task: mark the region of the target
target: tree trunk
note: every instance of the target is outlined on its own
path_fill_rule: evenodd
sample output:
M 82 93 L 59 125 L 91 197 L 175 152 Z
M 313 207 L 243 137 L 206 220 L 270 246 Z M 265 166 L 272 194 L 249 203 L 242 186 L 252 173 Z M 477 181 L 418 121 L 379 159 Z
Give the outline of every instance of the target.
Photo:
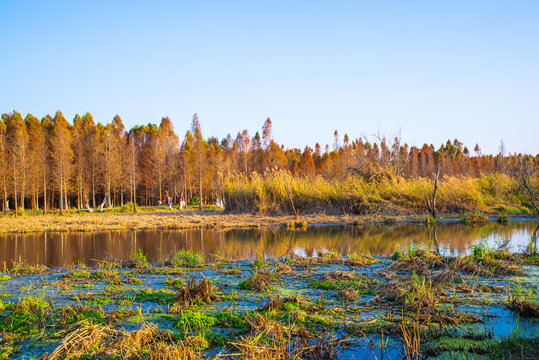
M 432 206 L 430 206 L 428 201 L 427 200 L 427 205 L 430 211 L 432 216 L 435 220 L 437 215 L 436 212 L 436 198 L 438 186 L 438 181 L 440 169 L 440 167 L 438 163 L 435 178 L 434 187 L 432 201 Z
M 135 158 L 134 145 L 134 141 L 133 139 L 132 150 L 132 196 L 134 206 L 134 210 L 135 214 L 137 212 L 136 191 L 135 170 Z
M 14 188 L 14 202 L 15 218 L 19 217 L 18 216 L 17 201 L 17 181 L 16 168 L 15 164 L 16 164 L 15 160 L 15 156 L 13 156 L 13 170 Z
M 60 180 L 60 190 L 59 203 L 60 215 L 63 215 L 63 182 L 64 181 Z
M 44 208 L 43 215 L 46 215 L 47 213 L 47 194 L 46 177 L 46 171 L 44 166 L 43 173 L 43 182 L 44 200 Z
M 95 166 L 92 158 L 92 200 L 93 200 L 92 204 L 94 209 L 96 208 L 95 187 Z
M 21 196 L 21 200 L 20 198 L 21 204 L 21 210 L 24 210 L 24 206 L 26 185 L 26 178 L 25 171 L 26 161 L 24 155 L 23 155 L 21 160 L 21 165 L 20 169 L 22 170 L 22 177 Z
M 69 205 L 68 198 L 67 188 L 65 180 L 65 177 L 63 182 L 64 198 L 64 207 L 67 211 L 69 209 Z

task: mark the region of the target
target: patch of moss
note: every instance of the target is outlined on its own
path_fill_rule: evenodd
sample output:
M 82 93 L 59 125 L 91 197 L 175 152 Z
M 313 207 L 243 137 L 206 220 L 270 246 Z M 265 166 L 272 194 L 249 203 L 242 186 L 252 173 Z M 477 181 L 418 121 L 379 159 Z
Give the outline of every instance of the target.
M 245 314 L 226 311 L 221 311 L 215 315 L 220 325 L 227 327 L 238 328 L 244 328 L 248 326 L 248 322 L 245 319 Z
M 133 301 L 138 302 L 153 302 L 164 305 L 165 304 L 173 304 L 175 301 L 175 297 L 176 293 L 174 291 L 163 289 L 154 290 L 152 289 L 143 289 L 145 290 L 140 290 L 135 293 L 135 296 Z
M 180 329 L 203 329 L 210 328 L 214 326 L 219 322 L 218 318 L 214 315 L 209 314 L 201 312 L 196 312 L 187 310 L 178 314 L 178 318 L 176 323 L 176 327 Z

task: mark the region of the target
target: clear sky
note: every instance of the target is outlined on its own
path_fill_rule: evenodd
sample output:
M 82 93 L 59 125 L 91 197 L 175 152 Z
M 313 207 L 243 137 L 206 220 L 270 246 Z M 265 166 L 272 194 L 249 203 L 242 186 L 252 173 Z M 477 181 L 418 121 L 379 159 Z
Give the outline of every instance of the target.
M 400 131 L 402 139 L 413 145 L 432 143 L 437 146 L 449 139 L 458 138 L 471 148 L 477 141 L 485 152 L 496 153 L 502 138 L 509 152 L 539 153 L 539 1 L 473 1 L 199 1 L 42 1 L 0 0 L 0 113 L 16 111 L 41 117 L 60 109 L 69 120 L 77 113 L 91 112 L 96 121 L 108 122 L 118 113 L 128 128 L 136 124 L 159 123 L 162 116 L 169 116 L 181 138 L 189 127 L 194 113 L 198 112 L 204 135 L 224 137 L 246 128 L 253 136 L 267 117 L 272 117 L 275 140 L 289 147 L 332 143 L 334 129 L 353 138 L 365 136 L 372 140 L 376 132 L 390 136 Z

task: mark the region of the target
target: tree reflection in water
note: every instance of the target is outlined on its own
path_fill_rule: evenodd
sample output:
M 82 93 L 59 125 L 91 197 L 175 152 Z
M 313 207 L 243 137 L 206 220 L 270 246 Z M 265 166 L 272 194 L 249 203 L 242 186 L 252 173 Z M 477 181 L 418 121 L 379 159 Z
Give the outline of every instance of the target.
M 300 230 L 290 230 L 283 227 L 270 227 L 255 229 L 210 230 L 198 229 L 178 231 L 114 231 L 87 233 L 68 233 L 10 234 L 0 235 L 0 260 L 9 268 L 15 260 L 21 259 L 30 263 L 37 263 L 49 266 L 60 266 L 78 263 L 94 264 L 108 255 L 118 259 L 126 259 L 141 248 L 151 262 L 165 259 L 176 250 L 191 249 L 204 254 L 207 258 L 216 253 L 226 258 L 237 259 L 253 259 L 259 256 L 289 256 L 293 254 L 304 256 L 314 256 L 320 251 L 333 250 L 347 256 L 348 252 L 359 253 L 369 253 L 375 256 L 391 256 L 396 249 L 404 249 L 411 243 L 447 254 L 456 255 L 468 252 L 472 244 L 485 241 L 492 246 L 510 237 L 513 251 L 521 251 L 531 244 L 536 248 L 538 225 L 536 221 L 512 221 L 505 225 L 493 222 L 481 227 L 473 227 L 460 224 L 440 224 L 428 226 L 411 224 L 397 224 L 393 225 L 373 224 L 354 226 L 313 226 L 304 231 Z

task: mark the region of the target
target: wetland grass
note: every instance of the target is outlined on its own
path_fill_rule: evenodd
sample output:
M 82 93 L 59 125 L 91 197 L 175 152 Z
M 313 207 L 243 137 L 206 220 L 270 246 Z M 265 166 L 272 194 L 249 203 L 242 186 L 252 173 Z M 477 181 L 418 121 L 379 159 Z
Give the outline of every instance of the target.
M 286 214 L 294 214 L 285 183 L 285 176 L 297 213 L 304 214 L 383 214 L 389 216 L 397 216 L 428 213 L 427 199 L 432 196 L 434 184 L 427 178 L 412 178 L 408 179 L 392 176 L 386 176 L 370 181 L 361 177 L 351 176 L 332 180 L 319 176 L 291 176 L 284 171 L 272 171 L 264 174 L 238 175 L 228 177 L 225 182 L 225 198 L 226 210 L 233 213 Z M 502 211 L 527 213 L 531 204 L 514 195 L 519 194 L 518 185 L 507 175 L 500 174 L 499 176 L 486 175 L 478 178 L 445 176 L 437 192 L 437 209 L 439 213 L 466 213 L 483 212 L 498 213 Z
M 239 288 L 243 290 L 249 290 L 259 292 L 268 292 L 273 289 L 274 285 L 277 280 L 274 274 L 266 270 L 256 270 L 248 279 L 244 280 L 239 284 Z
M 514 289 L 509 291 L 506 307 L 516 312 L 521 316 L 525 318 L 539 318 L 539 289 L 532 286 L 526 289 L 519 285 L 516 285 Z
M 192 276 L 185 286 L 182 284 L 176 293 L 175 302 L 175 309 L 185 307 L 194 304 L 201 304 L 210 305 L 217 297 L 215 293 L 218 287 L 210 284 L 209 280 L 204 275 L 199 283 L 196 282 L 196 277 Z
M 524 358 L 535 351 L 530 344 L 537 340 L 516 338 L 512 341 L 486 336 L 479 330 L 463 332 L 463 329 L 488 329 L 491 317 L 482 315 L 491 311 L 491 306 L 507 307 L 524 316 L 529 314 L 537 300 L 536 289 L 531 291 L 526 271 L 536 265 L 532 263 L 520 268 L 523 257 L 497 249 L 480 249 L 468 256 L 448 257 L 411 247 L 391 258 L 373 258 L 367 255 L 342 256 L 334 251 L 310 258 L 258 259 L 254 262 L 215 260 L 205 261 L 196 253 L 181 253 L 177 262 L 145 263 L 143 254 L 124 262 L 111 259 L 92 267 L 79 265 L 66 269 L 47 269 L 39 276 L 22 272 L 2 282 L 2 286 L 22 294 L 0 301 L 1 354 L 5 357 L 14 353 L 30 351 L 29 344 L 36 341 L 31 350 L 48 359 L 100 358 L 153 359 L 185 358 L 242 359 L 336 359 L 350 356 L 349 349 L 366 343 L 362 357 L 375 352 L 374 339 L 382 335 L 379 351 L 397 351 L 403 359 L 417 359 L 436 354 L 443 356 L 471 356 L 475 353 L 485 354 L 496 346 L 512 354 L 518 346 L 522 346 Z M 506 299 L 499 296 L 514 275 L 523 280 L 521 287 L 513 286 Z M 21 295 L 40 293 L 48 284 L 46 278 L 57 273 L 57 279 L 49 288 L 47 297 Z M 34 279 L 23 288 L 10 288 L 10 284 L 26 277 Z M 55 347 L 40 347 L 38 339 Z M 519 267 L 520 271 L 508 270 L 513 266 Z

